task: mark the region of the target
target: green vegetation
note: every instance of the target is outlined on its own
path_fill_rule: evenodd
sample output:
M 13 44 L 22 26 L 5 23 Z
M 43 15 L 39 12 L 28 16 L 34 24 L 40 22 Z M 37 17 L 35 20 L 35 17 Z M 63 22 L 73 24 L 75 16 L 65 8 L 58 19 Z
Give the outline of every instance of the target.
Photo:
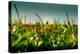
M 12 50 L 14 52 L 20 52 L 24 51 L 22 52 L 31 51 L 43 50 L 52 49 L 68 49 L 77 48 L 78 42 L 77 38 L 78 34 L 78 26 L 72 23 L 71 25 L 71 23 L 65 24 L 58 23 L 58 21 L 57 21 L 52 24 L 51 25 L 47 23 L 45 24 L 41 24 L 37 22 L 35 25 L 29 24 L 23 24 L 20 22 L 11 23 L 10 30 L 9 28 L 10 32 L 9 30 L 11 39 L 10 42 L 11 40 L 10 46 L 11 44 L 11 49 L 9 50 Z
M 32 23 L 28 24 L 26 22 L 26 16 L 23 18 L 25 18 L 24 22 L 26 23 L 22 23 L 20 16 L 21 15 L 20 12 L 19 12 L 16 4 L 13 4 L 14 7 L 16 11 L 17 15 L 19 21 L 14 21 L 14 23 L 12 19 L 11 19 L 9 23 L 9 48 L 10 52 L 25 52 L 38 51 L 51 50 L 66 49 L 74 49 L 78 48 L 78 25 L 77 25 L 74 23 L 70 21 L 68 13 L 66 11 L 67 20 L 67 24 L 66 22 L 62 23 L 59 21 L 53 20 L 55 21 L 51 24 L 50 25 L 47 21 L 46 24 L 44 24 L 42 19 L 36 12 L 35 15 L 40 21 L 35 23 L 36 24 L 30 24 Z M 12 12 L 10 10 L 10 16 Z M 12 18 L 12 17 L 11 15 L 10 18 Z

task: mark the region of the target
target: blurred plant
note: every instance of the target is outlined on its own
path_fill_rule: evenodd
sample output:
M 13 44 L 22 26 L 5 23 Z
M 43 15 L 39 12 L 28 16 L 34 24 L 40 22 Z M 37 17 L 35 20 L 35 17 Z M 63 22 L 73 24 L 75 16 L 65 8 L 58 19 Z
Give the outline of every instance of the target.
M 77 38 L 78 32 L 78 26 L 74 24 L 69 25 L 65 24 L 62 24 L 56 21 L 52 24 L 51 25 L 47 23 L 48 24 L 41 25 L 43 24 L 38 23 L 34 25 L 28 24 L 26 24 L 26 28 L 24 25 L 25 24 L 23 24 L 19 22 L 19 24 L 17 21 L 12 24 L 11 25 L 11 44 L 12 48 L 14 48 L 19 49 L 16 51 L 20 52 L 22 49 L 26 49 L 22 51 L 27 51 L 32 49 L 30 48 L 38 50 L 41 48 L 41 49 L 44 48 L 58 49 L 59 48 L 63 49 L 68 48 L 75 48 L 73 47 L 77 46 L 78 42 Z

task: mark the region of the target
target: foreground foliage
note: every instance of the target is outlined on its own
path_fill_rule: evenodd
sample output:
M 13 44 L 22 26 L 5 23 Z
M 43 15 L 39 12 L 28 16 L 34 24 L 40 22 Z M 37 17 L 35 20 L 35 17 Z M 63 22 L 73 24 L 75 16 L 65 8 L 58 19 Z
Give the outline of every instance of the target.
M 35 25 L 29 24 L 24 24 L 16 22 L 12 24 L 11 23 L 9 31 L 10 33 L 11 43 L 10 44 L 12 53 L 13 52 L 19 52 L 24 51 L 22 52 L 31 51 L 44 50 L 59 49 L 68 49 L 77 48 L 78 42 L 77 38 L 78 34 L 78 26 L 74 24 L 62 24 L 58 23 L 48 24 L 48 23 L 41 25 L 43 24 L 37 23 Z

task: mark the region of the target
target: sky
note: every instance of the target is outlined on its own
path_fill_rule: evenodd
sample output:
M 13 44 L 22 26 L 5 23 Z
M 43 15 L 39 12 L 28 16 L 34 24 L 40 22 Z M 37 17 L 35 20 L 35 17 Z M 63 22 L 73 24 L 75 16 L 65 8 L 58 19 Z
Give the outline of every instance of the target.
M 39 15 L 42 20 L 44 24 L 48 21 L 50 24 L 53 23 L 54 18 L 56 20 L 58 20 L 62 23 L 66 22 L 67 16 L 66 15 L 66 11 L 68 14 L 71 21 L 72 19 L 75 24 L 78 24 L 78 6 L 76 5 L 72 5 L 60 4 L 56 4 L 42 3 L 38 3 L 24 2 L 12 2 L 11 9 L 12 19 L 14 20 L 18 20 L 18 18 L 15 7 L 14 8 L 14 4 L 16 4 L 19 14 L 23 23 L 24 23 L 25 19 L 24 18 L 26 18 L 26 23 L 29 24 L 30 23 L 35 24 L 35 23 L 40 21 L 39 18 L 34 14 L 37 13 Z M 25 16 L 26 16 L 27 17 L 25 17 Z

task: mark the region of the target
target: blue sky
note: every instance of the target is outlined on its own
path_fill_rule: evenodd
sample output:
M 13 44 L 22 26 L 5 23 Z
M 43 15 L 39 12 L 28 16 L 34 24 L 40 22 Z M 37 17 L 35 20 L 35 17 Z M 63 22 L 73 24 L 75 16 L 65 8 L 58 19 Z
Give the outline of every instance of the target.
M 33 24 L 37 22 L 38 21 L 39 21 L 38 17 L 34 14 L 37 13 L 38 13 L 44 23 L 46 23 L 48 20 L 49 23 L 53 23 L 53 19 L 58 20 L 62 23 L 66 21 L 67 17 L 66 16 L 66 12 L 68 12 L 70 19 L 73 20 L 74 23 L 78 24 L 78 6 L 76 5 L 71 5 L 57 4 L 53 4 L 41 3 L 37 3 L 23 2 L 12 2 L 12 8 L 11 6 L 12 10 L 11 8 L 12 12 L 12 19 L 18 20 L 16 19 L 18 19 L 17 14 L 15 9 L 14 4 L 16 4 L 18 11 L 22 20 L 23 23 L 24 21 L 24 16 L 26 16 L 26 23 L 30 23 L 31 22 Z

